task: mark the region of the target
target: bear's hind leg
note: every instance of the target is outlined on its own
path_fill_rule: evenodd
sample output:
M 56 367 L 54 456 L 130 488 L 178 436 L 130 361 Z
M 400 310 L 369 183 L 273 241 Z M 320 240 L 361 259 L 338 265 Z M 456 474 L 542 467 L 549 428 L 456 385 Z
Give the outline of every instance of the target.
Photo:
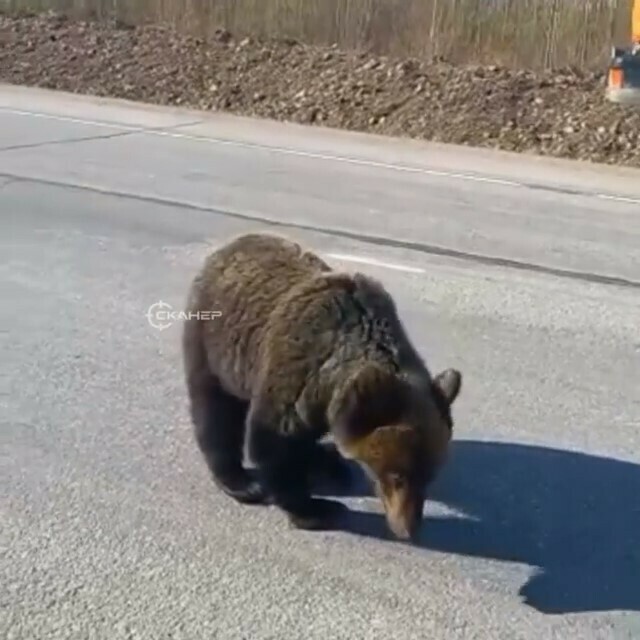
M 242 504 L 261 504 L 267 501 L 267 493 L 259 482 L 252 477 L 242 464 L 245 427 L 248 404 L 228 394 L 212 379 L 201 392 L 192 394 L 191 401 L 196 440 L 216 484 L 225 493 Z

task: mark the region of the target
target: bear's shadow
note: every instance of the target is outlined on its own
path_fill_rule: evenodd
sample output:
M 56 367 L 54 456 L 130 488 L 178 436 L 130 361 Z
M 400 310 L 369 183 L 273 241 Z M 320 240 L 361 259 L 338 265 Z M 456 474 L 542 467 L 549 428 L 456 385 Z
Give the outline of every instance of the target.
M 426 549 L 527 564 L 537 569 L 519 592 L 525 603 L 541 612 L 553 614 L 620 610 L 640 611 L 640 465 L 576 452 L 501 442 L 461 440 L 453 442 L 451 459 L 430 490 L 431 498 L 463 513 L 466 517 L 427 517 L 417 544 Z M 359 535 L 391 539 L 381 514 L 351 511 L 345 529 Z M 358 469 L 352 468 L 354 479 L 353 490 L 341 493 L 326 489 L 320 493 L 339 497 L 372 495 L 368 483 Z

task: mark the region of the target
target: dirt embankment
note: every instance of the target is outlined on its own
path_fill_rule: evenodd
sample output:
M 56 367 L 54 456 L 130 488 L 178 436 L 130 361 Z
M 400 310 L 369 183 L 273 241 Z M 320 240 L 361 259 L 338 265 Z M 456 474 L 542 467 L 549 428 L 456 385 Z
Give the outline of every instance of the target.
M 178 105 L 387 134 L 529 152 L 640 167 L 640 114 L 605 102 L 603 75 L 555 72 L 512 71 L 493 66 L 461 67 L 438 61 L 400 60 L 284 41 L 237 40 L 222 30 L 209 40 L 187 36 L 157 25 L 121 29 L 113 25 L 70 21 L 58 16 L 0 17 L 0 81 L 158 103 Z

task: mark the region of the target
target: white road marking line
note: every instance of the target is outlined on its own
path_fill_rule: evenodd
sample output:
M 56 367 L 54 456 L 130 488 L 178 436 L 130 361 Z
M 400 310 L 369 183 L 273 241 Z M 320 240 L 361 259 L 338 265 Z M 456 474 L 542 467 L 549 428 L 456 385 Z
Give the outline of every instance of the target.
M 65 116 L 61 116 L 43 113 L 0 107 L 0 110 L 11 115 L 26 116 L 38 118 L 85 125 L 98 126 L 106 128 L 116 129 L 126 131 L 145 131 L 144 127 L 89 120 Z
M 606 200 L 615 201 L 640 205 L 640 199 L 631 198 L 627 197 L 611 195 L 603 194 L 595 194 L 598 198 Z
M 97 121 L 86 119 L 16 109 L 0 106 L 0 111 L 14 115 L 33 117 L 133 132 L 147 135 L 190 140 L 216 145 L 223 145 L 241 148 L 253 149 L 312 159 L 340 162 L 347 164 L 392 170 L 402 172 L 457 179 L 468 181 L 524 188 L 529 186 L 521 182 L 489 177 L 408 166 L 323 153 L 297 150 L 284 147 L 271 146 L 204 136 L 192 135 L 169 130 L 151 129 L 145 127 Z M 591 195 L 601 199 L 631 204 L 640 204 L 640 199 L 599 193 L 592 194 L 584 193 L 585 197 Z M 194 123 L 186 123 L 175 125 L 166 125 L 170 128 L 174 126 L 190 126 Z
M 0 110 L 13 115 L 26 116 L 115 129 L 126 131 L 137 132 L 143 135 L 159 136 L 203 142 L 216 145 L 223 145 L 241 148 L 253 149 L 312 159 L 340 162 L 351 165 L 385 169 L 401 172 L 451 178 L 475 182 L 495 184 L 506 186 L 521 187 L 525 185 L 514 181 L 468 174 L 435 170 L 354 158 L 330 154 L 297 150 L 284 147 L 272 146 L 183 133 L 167 130 L 152 130 L 147 128 L 134 126 L 117 124 L 15 109 L 0 106 Z M 168 125 L 168 127 L 175 126 L 186 126 L 184 125 Z
M 483 183 L 497 184 L 505 186 L 523 187 L 521 183 L 507 180 L 459 173 L 435 170 L 354 158 L 329 154 L 296 150 L 288 148 L 214 138 L 180 133 L 169 131 L 149 131 L 150 135 L 166 136 L 241 148 L 254 149 L 298 157 L 320 160 L 339 162 L 352 165 L 391 170 L 399 172 L 409 173 L 450 178 Z
M 346 254 L 341 254 L 329 253 L 325 256 L 338 260 L 363 264 L 385 268 L 398 271 L 421 274 L 426 273 L 425 269 L 380 261 L 372 258 L 368 258 Z

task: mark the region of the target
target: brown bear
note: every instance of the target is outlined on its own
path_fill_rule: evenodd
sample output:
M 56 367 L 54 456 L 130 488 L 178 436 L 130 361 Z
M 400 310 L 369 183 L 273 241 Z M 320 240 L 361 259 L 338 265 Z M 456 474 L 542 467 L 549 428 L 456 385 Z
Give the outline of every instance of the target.
M 398 538 L 414 539 L 421 523 L 427 487 L 445 459 L 453 428 L 450 407 L 460 391 L 461 373 L 449 368 L 433 378 L 411 343 L 399 319 L 393 299 L 379 282 L 361 273 L 350 274 L 334 271 L 321 258 L 292 241 L 272 234 L 252 233 L 237 237 L 208 256 L 190 288 L 182 346 L 190 409 L 197 442 L 218 487 L 243 504 L 271 501 L 285 512 L 293 525 L 307 530 L 331 527 L 345 507 L 339 502 L 311 497 L 310 479 L 312 469 L 325 464 L 340 474 L 339 456 L 358 462 L 371 479 L 381 499 L 390 529 Z M 255 480 L 243 465 L 245 437 L 249 456 L 259 471 Z M 320 441 L 327 434 L 333 437 L 338 452 L 323 447 Z M 221 312 L 219 317 L 201 320 L 197 312 Z

